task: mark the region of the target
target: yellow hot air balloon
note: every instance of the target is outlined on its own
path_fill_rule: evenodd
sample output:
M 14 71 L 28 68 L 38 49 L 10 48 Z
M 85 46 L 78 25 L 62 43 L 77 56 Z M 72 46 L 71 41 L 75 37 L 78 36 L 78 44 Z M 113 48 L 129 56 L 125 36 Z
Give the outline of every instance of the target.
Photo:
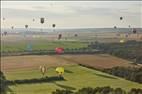
M 62 76 L 64 73 L 64 68 L 62 67 L 57 67 L 56 70 L 57 74 L 58 72 L 59 77 L 63 77 Z
M 121 38 L 120 43 L 124 43 L 125 41 L 126 40 L 122 39 Z

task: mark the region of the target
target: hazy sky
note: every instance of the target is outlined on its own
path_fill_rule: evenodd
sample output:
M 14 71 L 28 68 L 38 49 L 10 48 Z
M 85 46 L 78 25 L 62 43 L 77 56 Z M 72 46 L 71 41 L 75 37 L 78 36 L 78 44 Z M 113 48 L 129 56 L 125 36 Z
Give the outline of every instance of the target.
M 115 27 L 113 26 L 122 27 L 128 27 L 129 24 L 133 27 L 142 27 L 142 2 L 140 1 L 51 1 L 2 1 L 1 6 L 2 13 L 1 15 L 2 27 L 6 27 L 10 28 L 11 26 L 20 27 L 24 27 L 25 24 L 27 24 L 31 27 L 43 27 L 50 28 L 52 24 L 56 24 L 58 29 L 59 28 L 82 28 L 95 27 L 93 28 L 100 27 Z M 41 16 L 45 18 L 45 23 L 41 26 L 40 21 Z M 6 20 L 4 21 L 2 20 L 3 16 Z M 123 18 L 123 20 L 120 20 L 121 15 Z M 36 19 L 33 23 L 32 19 Z

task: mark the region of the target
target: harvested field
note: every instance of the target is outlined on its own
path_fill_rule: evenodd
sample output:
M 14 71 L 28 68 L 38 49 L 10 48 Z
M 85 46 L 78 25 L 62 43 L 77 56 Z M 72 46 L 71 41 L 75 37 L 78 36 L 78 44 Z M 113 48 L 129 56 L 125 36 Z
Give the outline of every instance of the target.
M 57 66 L 61 65 L 60 66 L 64 65 L 68 65 L 69 64 L 66 60 L 58 58 L 57 58 L 54 56 L 44 55 L 46 56 L 37 56 L 31 55 L 33 56 L 19 56 L 3 57 L 1 59 L 2 67 L 3 69 L 1 70 L 4 70 L 6 72 L 12 71 L 20 69 L 32 69 L 39 68 L 40 65 L 45 65 L 47 67 L 53 67 Z
M 135 66 L 131 64 L 131 62 L 112 56 L 104 54 L 100 54 L 98 55 L 56 55 L 48 56 L 50 55 L 38 56 L 34 55 L 24 56 L 19 56 L 3 57 L 1 59 L 2 67 L 5 72 L 8 71 L 12 71 L 20 69 L 33 69 L 37 68 L 41 65 L 47 65 L 45 66 L 50 67 L 61 66 L 75 63 L 80 64 L 86 65 L 89 66 L 96 68 L 111 68 L 117 66 L 126 66 L 124 67 L 131 66 Z
M 66 60 L 71 61 L 75 63 L 81 64 L 89 66 L 96 68 L 102 69 L 103 67 L 103 69 L 106 68 L 110 68 L 118 66 L 128 67 L 129 66 L 136 66 L 138 65 L 134 65 L 130 64 L 133 62 L 131 62 L 120 58 L 105 54 L 98 54 L 96 55 L 70 55 L 60 56 L 60 58 L 62 58 Z

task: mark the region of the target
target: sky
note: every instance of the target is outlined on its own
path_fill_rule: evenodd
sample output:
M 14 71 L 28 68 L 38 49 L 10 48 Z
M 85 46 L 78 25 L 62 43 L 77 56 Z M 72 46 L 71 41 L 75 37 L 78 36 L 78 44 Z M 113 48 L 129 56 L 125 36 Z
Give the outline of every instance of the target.
M 1 27 L 4 28 L 11 28 L 12 25 L 16 28 L 24 28 L 25 25 L 28 24 L 30 28 L 41 28 L 39 27 L 48 28 L 52 28 L 52 24 L 56 24 L 56 28 L 107 28 L 116 26 L 119 27 L 126 27 L 126 29 L 129 25 L 132 27 L 142 27 L 142 1 L 1 1 Z M 40 18 L 42 17 L 46 18 L 45 19 L 45 23 L 43 24 L 40 23 Z M 123 17 L 122 21 L 119 17 Z M 5 20 L 2 19 L 5 18 Z M 35 21 L 32 20 L 35 19 Z

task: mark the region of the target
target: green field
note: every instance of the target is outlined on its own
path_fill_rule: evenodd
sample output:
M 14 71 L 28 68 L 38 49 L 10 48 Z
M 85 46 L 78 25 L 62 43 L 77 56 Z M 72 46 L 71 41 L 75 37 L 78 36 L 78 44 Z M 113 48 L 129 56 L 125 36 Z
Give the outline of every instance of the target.
M 26 84 L 22 84 L 18 85 L 18 84 L 11 86 L 10 87 L 11 90 L 16 94 L 51 94 L 51 92 L 56 90 L 57 89 L 65 89 L 76 90 L 83 87 L 91 87 L 106 86 L 110 86 L 114 88 L 115 88 L 119 87 L 123 89 L 128 90 L 132 88 L 142 88 L 142 84 L 140 84 L 126 80 L 104 73 L 94 70 L 90 69 L 74 64 L 72 65 L 68 65 L 64 66 L 65 70 L 65 71 L 64 75 L 65 81 L 57 81 L 40 83 Z M 42 77 L 39 71 L 40 70 L 32 69 L 27 70 L 21 69 L 5 73 L 6 76 L 8 80 L 17 80 L 28 79 L 37 78 L 37 79 Z M 55 68 L 51 68 L 47 70 L 46 76 L 50 77 L 55 76 L 57 75 L 55 71 Z
M 77 48 L 87 47 L 87 43 L 85 43 L 77 41 L 51 41 L 41 40 L 37 40 L 39 41 L 26 42 L 28 41 L 24 42 L 26 41 L 16 42 L 12 42 L 8 43 L 10 42 L 6 43 L 6 42 L 1 45 L 1 50 L 2 52 L 15 51 L 23 51 L 27 50 L 27 47 L 29 44 L 33 46 L 31 46 L 32 48 L 32 50 L 53 50 L 57 47 L 64 47 L 65 49 L 68 48 L 70 49 Z

